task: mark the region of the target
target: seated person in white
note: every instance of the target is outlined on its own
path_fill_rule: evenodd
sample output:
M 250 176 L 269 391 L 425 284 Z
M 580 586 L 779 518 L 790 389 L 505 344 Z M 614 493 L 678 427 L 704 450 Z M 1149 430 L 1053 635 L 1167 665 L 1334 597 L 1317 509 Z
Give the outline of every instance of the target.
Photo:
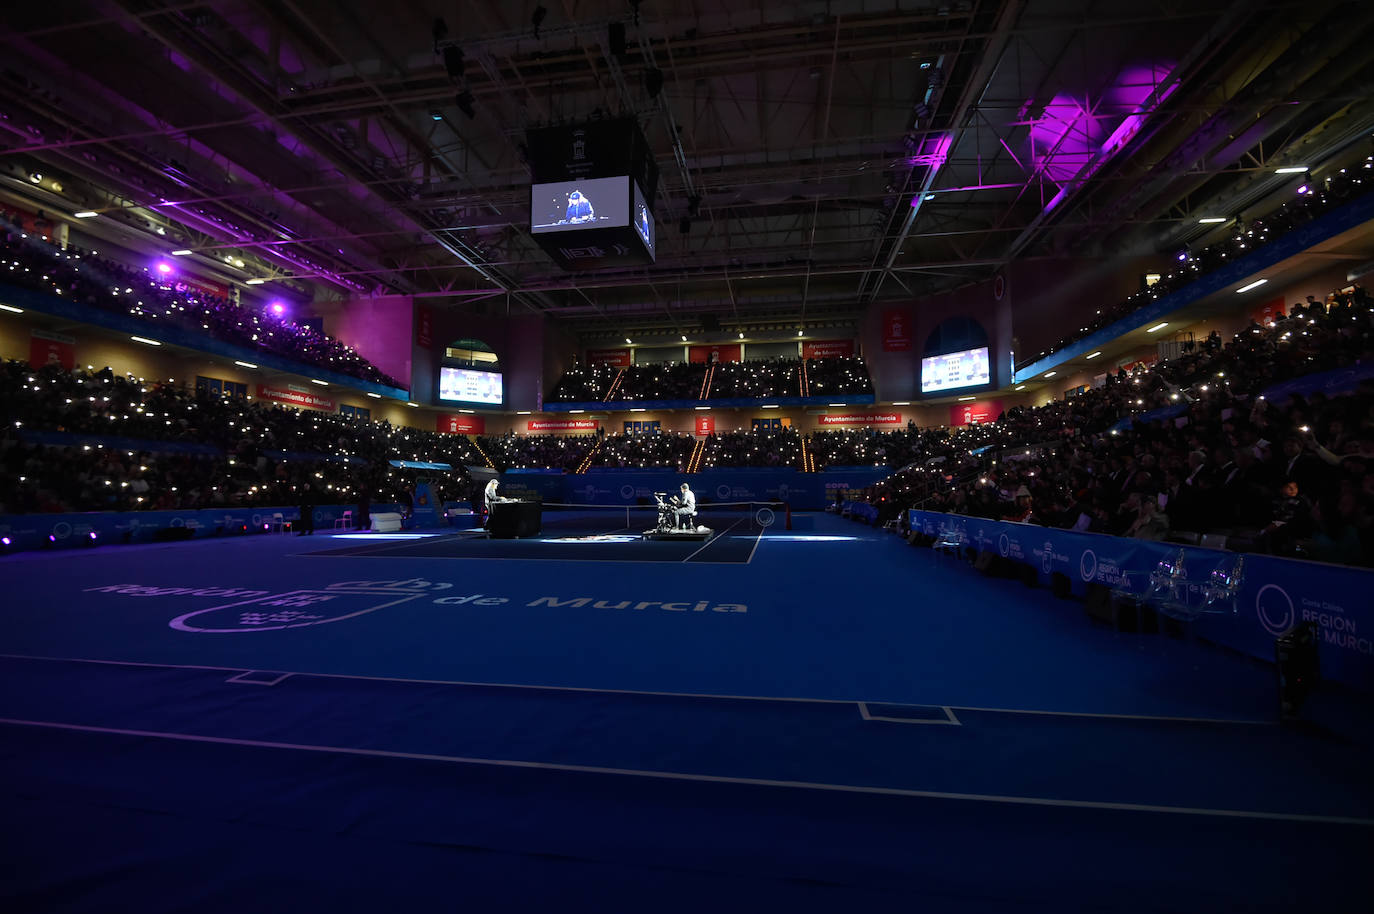
M 487 483 L 483 493 L 483 504 L 486 510 L 488 516 L 487 523 L 490 523 L 490 517 L 491 505 L 502 500 L 498 494 L 498 480 L 494 478 Z
M 673 498 L 672 501 L 676 508 L 678 527 L 690 529 L 694 526 L 693 519 L 696 514 L 696 503 L 695 496 L 686 482 L 680 485 L 680 495 Z

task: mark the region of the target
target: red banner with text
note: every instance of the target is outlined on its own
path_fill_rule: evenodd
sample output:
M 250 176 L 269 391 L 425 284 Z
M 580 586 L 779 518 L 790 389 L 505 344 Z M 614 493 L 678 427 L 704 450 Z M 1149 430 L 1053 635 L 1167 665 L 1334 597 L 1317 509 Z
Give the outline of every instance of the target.
M 986 400 L 982 401 L 952 404 L 950 408 L 950 426 L 958 426 L 994 422 L 1004 410 L 1000 400 Z
M 56 364 L 69 371 L 74 369 L 75 361 L 74 348 L 76 340 L 72 337 L 33 328 L 31 332 L 31 343 L 29 364 L 36 369 L 51 364 Z
M 582 431 L 591 431 L 599 428 L 599 421 L 595 419 L 575 419 L 535 420 L 527 420 L 527 432 Z
M 1250 313 L 1253 320 L 1263 326 L 1267 326 L 1270 322 L 1274 321 L 1279 314 L 1286 312 L 1284 296 L 1279 296 L 1258 306 Z
M 846 413 L 842 414 L 830 414 L 818 416 L 818 424 L 822 426 L 835 425 L 900 425 L 905 422 L 900 414 L 890 413 Z
M 850 357 L 854 355 L 854 340 L 826 340 L 824 341 L 804 341 L 802 348 L 802 356 L 806 359 L 816 359 Z
M 626 348 L 618 348 L 614 349 L 593 349 L 587 351 L 587 361 L 589 365 L 596 365 L 603 364 L 618 368 L 628 368 L 631 364 L 631 351 Z
M 711 360 L 714 354 L 714 361 L 721 362 L 742 362 L 742 348 L 739 343 L 733 344 L 705 345 L 689 346 L 689 363 L 705 363 Z
M 257 388 L 257 398 L 280 404 L 314 409 L 334 411 L 336 401 L 308 390 L 290 385 L 284 387 L 261 384 Z
M 425 351 L 431 347 L 433 339 L 433 313 L 429 307 L 422 305 L 416 308 L 416 346 Z
M 887 352 L 908 351 L 912 349 L 912 315 L 908 309 L 888 309 L 883 312 L 883 350 Z
M 709 415 L 697 415 L 695 423 L 695 433 L 699 436 L 706 436 L 714 434 L 715 430 L 715 421 L 713 416 Z
M 437 417 L 436 430 L 441 433 L 460 434 L 485 434 L 485 416 L 462 414 L 442 414 Z

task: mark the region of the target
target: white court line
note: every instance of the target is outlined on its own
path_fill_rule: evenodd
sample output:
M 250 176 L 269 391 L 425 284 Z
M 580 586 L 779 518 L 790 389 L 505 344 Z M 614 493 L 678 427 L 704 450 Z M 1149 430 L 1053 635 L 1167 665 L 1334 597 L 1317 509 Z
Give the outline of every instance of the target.
M 257 673 L 261 673 L 264 671 L 253 670 L 249 670 L 224 680 L 227 683 L 232 683 L 269 686 L 274 686 L 295 674 L 288 673 L 284 674 L 276 674 L 274 679 L 253 679 L 245 678 Z
M 755 540 L 755 542 L 751 550 L 748 558 L 744 564 L 751 564 L 755 553 L 763 535 L 764 535 L 764 531 L 761 530 Z
M 4 725 L 257 748 L 262 748 L 522 769 L 639 777 L 665 780 L 813 790 L 873 795 L 980 802 L 1015 805 L 1153 813 L 1365 826 L 1374 828 L 1374 819 L 1229 809 L 1221 809 L 983 794 L 963 793 L 698 774 L 691 773 L 458 756 L 269 741 L 70 724 L 47 721 L 0 718 L 0 725 Z
M 690 559 L 705 549 L 717 540 L 726 534 L 744 520 L 740 517 L 725 530 L 708 538 L 704 544 L 681 561 L 684 563 L 690 561 Z M 715 563 L 719 565 L 725 563 Z M 730 563 L 734 565 L 740 563 Z
M 714 699 L 746 701 L 830 704 L 916 704 L 909 702 L 779 696 L 764 696 L 586 687 L 378 676 L 305 671 L 257 670 L 257 672 L 272 672 L 321 678 L 428 685 L 442 685 L 487 688 L 499 688 L 655 697 Z M 1111 713 L 979 708 L 930 704 L 917 706 L 947 708 L 950 712 L 961 711 L 997 713 L 1195 723 L 1278 726 L 1276 721 L 1117 714 Z M 17 654 L 0 654 L 0 659 L 96 664 L 101 665 L 217 672 L 248 672 L 243 667 L 231 667 Z

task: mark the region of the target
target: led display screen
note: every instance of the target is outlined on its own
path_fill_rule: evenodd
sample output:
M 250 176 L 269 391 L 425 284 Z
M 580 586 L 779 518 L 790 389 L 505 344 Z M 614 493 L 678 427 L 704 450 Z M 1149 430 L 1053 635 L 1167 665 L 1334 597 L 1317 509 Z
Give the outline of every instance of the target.
M 656 258 L 653 215 L 648 206 L 638 183 L 633 183 L 633 204 L 632 223 L 636 232 L 644 243 L 651 259 Z
M 627 227 L 630 219 L 630 179 L 625 176 L 531 185 L 531 233 L 536 234 L 599 228 Z
M 921 364 L 921 393 L 929 393 L 958 388 L 985 385 L 990 383 L 989 348 L 982 347 L 975 349 L 954 352 L 923 358 Z
M 440 368 L 440 389 L 439 396 L 440 400 L 498 405 L 503 403 L 502 373 L 445 367 Z

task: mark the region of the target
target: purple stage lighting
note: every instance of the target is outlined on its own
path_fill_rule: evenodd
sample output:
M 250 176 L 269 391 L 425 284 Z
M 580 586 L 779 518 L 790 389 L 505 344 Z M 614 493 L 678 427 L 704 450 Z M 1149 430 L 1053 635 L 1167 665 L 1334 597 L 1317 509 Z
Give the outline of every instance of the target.
M 174 270 L 171 264 L 165 261 L 158 261 L 155 265 L 156 272 L 164 276 L 168 275 Z
M 1296 193 L 1300 195 L 1308 194 L 1309 190 L 1309 186 L 1307 184 L 1303 184 L 1297 189 Z
M 7 547 L 11 545 L 12 541 L 10 537 L 6 536 L 0 538 L 0 545 Z
M 269 309 L 272 314 L 278 317 L 283 317 L 286 313 L 286 306 L 281 300 L 274 300 L 269 304 Z

